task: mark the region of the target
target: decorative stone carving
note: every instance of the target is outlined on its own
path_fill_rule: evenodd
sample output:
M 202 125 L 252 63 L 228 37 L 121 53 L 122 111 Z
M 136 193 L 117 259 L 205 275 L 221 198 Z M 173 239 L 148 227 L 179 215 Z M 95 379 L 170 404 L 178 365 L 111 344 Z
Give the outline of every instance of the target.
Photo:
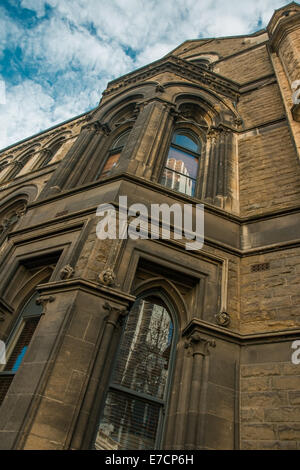
M 114 286 L 115 284 L 116 276 L 112 269 L 110 268 L 108 268 L 104 270 L 99 274 L 98 279 L 100 283 L 106 286 Z
M 18 168 L 18 169 L 22 169 L 25 165 L 25 163 L 19 160 L 15 160 L 17 161 L 12 162 L 14 166 Z
M 207 139 L 208 139 L 213 141 L 217 139 L 220 133 L 220 130 L 216 128 L 210 128 L 207 133 Z
M 121 308 L 112 306 L 107 302 L 106 301 L 103 307 L 103 308 L 109 312 L 109 315 L 107 319 L 107 324 L 109 323 L 115 327 L 119 325 L 122 326 L 124 320 L 128 314 L 129 313 L 127 308 Z
M 75 271 L 73 267 L 68 264 L 61 269 L 59 274 L 61 279 L 69 279 L 74 275 L 74 271 Z
M 56 298 L 50 295 L 51 296 L 42 296 L 36 299 L 36 304 L 38 305 L 42 305 L 42 315 L 46 314 L 45 313 L 45 308 L 48 302 L 52 303 L 55 299 Z
M 221 311 L 223 312 L 219 312 L 215 317 L 218 325 L 226 327 L 229 326 L 231 320 L 230 316 L 227 312 Z
M 176 122 L 179 118 L 180 120 L 180 114 L 174 107 L 170 107 L 169 110 L 170 116 L 174 118 L 172 119 Z
M 102 134 L 109 135 L 111 131 L 111 130 L 108 124 L 106 123 L 102 123 L 99 121 L 92 121 L 94 122 L 89 122 L 89 123 L 83 126 L 82 125 L 81 131 L 86 130 L 89 132 L 91 132 L 95 131 Z
M 160 92 L 161 93 L 165 92 L 165 90 L 164 86 L 158 83 L 156 87 L 156 92 Z
M 2 233 L 9 230 L 12 226 L 18 222 L 18 221 L 26 212 L 27 207 L 25 203 L 24 204 L 16 209 L 12 212 L 11 212 L 9 216 L 4 219 L 0 225 L 0 233 Z
M 186 341 L 184 347 L 188 350 L 188 354 L 193 356 L 199 354 L 203 356 L 205 356 L 209 354 L 209 347 L 216 347 L 216 344 L 214 340 L 209 340 L 205 338 L 202 337 L 199 332 L 193 332 Z
M 123 88 L 148 79 L 151 77 L 166 71 L 171 71 L 187 78 L 195 79 L 223 94 L 230 97 L 236 101 L 238 94 L 238 87 L 234 85 L 225 79 L 221 78 L 210 71 L 197 66 L 191 66 L 191 62 L 187 64 L 185 60 L 175 56 L 169 55 L 169 56 L 158 61 L 153 65 L 148 67 L 142 71 L 139 70 L 124 77 L 120 80 L 115 80 L 109 88 L 103 92 L 103 96 L 106 96 Z

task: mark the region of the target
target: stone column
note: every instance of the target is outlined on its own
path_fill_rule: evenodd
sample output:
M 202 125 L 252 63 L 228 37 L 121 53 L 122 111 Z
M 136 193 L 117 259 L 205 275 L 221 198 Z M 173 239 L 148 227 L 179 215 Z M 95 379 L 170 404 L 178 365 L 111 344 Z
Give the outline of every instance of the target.
M 88 146 L 75 167 L 73 172 L 70 176 L 67 182 L 65 187 L 69 188 L 77 186 L 87 181 L 93 181 L 95 178 L 95 168 L 99 167 L 99 158 L 105 158 L 105 155 L 101 155 L 101 151 L 99 151 L 99 147 L 101 147 L 103 142 L 103 137 L 110 135 L 110 127 L 106 124 L 101 124 L 99 121 L 91 123 L 93 130 L 91 134 L 91 139 Z
M 60 163 L 41 193 L 39 198 L 42 199 L 54 194 L 59 193 L 66 185 L 70 176 L 76 173 L 76 168 L 79 162 L 83 160 L 85 152 L 92 141 L 97 129 L 97 125 L 93 122 L 82 127 L 80 134 L 73 145 L 64 158 Z M 76 175 L 74 175 L 73 180 L 76 181 Z
M 179 347 L 178 370 L 174 380 L 174 393 L 171 400 L 170 416 L 166 438 L 165 447 L 171 449 L 178 449 L 193 450 L 202 448 L 204 446 L 203 437 L 203 428 L 206 404 L 206 393 L 208 378 L 208 363 L 209 347 L 215 347 L 215 342 L 204 337 L 193 327 L 183 346 Z
M 106 302 L 103 307 L 107 312 L 104 329 L 100 346 L 97 354 L 92 373 L 92 379 L 89 384 L 85 399 L 82 405 L 82 410 L 86 407 L 90 409 L 92 403 L 92 412 L 89 414 L 85 413 L 81 413 L 77 423 L 75 432 L 70 447 L 77 449 L 80 440 L 80 448 L 87 450 L 91 448 L 93 437 L 99 423 L 100 413 L 105 401 L 107 385 L 111 372 L 111 368 L 118 343 L 121 333 L 124 320 L 128 313 L 128 309 L 118 307 Z M 117 338 L 113 337 L 117 334 Z
M 209 131 L 207 135 L 210 147 L 206 184 L 204 184 L 205 190 L 205 199 L 212 203 L 220 207 L 225 208 L 226 200 L 230 194 L 230 183 L 229 172 L 232 156 L 232 133 L 228 130 L 224 128 L 217 128 Z
M 153 163 L 155 159 L 160 153 L 160 149 L 165 140 L 161 138 L 168 130 L 168 115 L 169 108 L 163 100 L 157 98 L 153 98 L 137 105 L 137 108 L 139 113 L 126 145 L 122 153 L 118 167 L 116 169 L 117 172 L 125 171 L 142 177 L 151 178 L 153 174 L 154 167 Z
M 296 4 L 291 4 L 276 13 L 268 26 L 268 30 L 270 38 L 271 51 L 275 53 L 279 57 L 289 83 L 291 96 L 294 96 L 293 103 L 291 110 L 294 120 L 300 121 L 300 95 L 299 91 L 300 87 L 300 6 Z
M 188 450 L 200 449 L 205 444 L 200 441 L 201 433 L 200 433 L 202 422 L 204 418 L 203 399 L 205 395 L 205 391 L 207 386 L 207 374 L 204 374 L 206 357 L 209 353 L 209 347 L 215 347 L 215 342 L 202 337 L 197 331 L 194 331 L 188 339 L 185 345 L 192 360 L 191 368 L 192 372 L 191 373 L 190 392 L 188 401 L 187 418 L 184 447 L 184 448 Z

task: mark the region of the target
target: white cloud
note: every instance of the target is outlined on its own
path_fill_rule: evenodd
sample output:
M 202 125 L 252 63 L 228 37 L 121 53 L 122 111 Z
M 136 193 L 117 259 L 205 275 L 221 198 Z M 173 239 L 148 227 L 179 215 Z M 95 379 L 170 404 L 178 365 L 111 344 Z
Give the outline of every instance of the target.
M 255 0 L 232 0 L 228 2 L 221 0 L 49 0 L 21 0 L 21 6 L 35 12 L 39 19 L 27 29 L 1 9 L 0 13 L 0 58 L 5 47 L 13 49 L 17 43 L 23 52 L 23 60 L 19 72 L 25 79 L 17 85 L 7 83 L 8 105 L 0 107 L 0 125 L 7 122 L 7 138 L 0 143 L 0 148 L 39 131 L 55 123 L 60 122 L 77 115 L 97 105 L 108 81 L 160 58 L 187 39 L 243 34 L 247 34 L 256 28 L 260 17 L 264 23 L 268 22 L 274 10 L 285 4 L 285 0 L 265 0 L 259 3 Z

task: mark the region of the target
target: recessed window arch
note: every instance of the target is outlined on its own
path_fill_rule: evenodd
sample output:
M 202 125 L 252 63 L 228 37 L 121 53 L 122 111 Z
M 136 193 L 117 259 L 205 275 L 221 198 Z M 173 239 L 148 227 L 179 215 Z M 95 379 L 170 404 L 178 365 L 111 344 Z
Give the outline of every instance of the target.
M 166 162 L 161 179 L 161 183 L 167 187 L 190 196 L 194 196 L 195 195 L 199 166 L 199 162 L 201 154 L 201 140 L 192 132 L 185 129 L 179 129 L 174 132 L 168 154 Z
M 65 138 L 61 138 L 63 139 L 58 140 L 48 147 L 42 150 L 42 158 L 39 164 L 39 167 L 42 168 L 46 166 L 50 163 L 54 156 L 59 150 L 65 142 Z
M 116 359 L 104 407 L 93 445 L 96 450 L 110 449 L 131 450 L 155 449 L 160 448 L 161 444 L 168 397 L 169 386 L 171 378 L 173 365 L 177 332 L 177 325 L 173 307 L 160 291 L 154 291 L 140 297 L 134 304 L 127 318 Z
M 126 144 L 128 138 L 131 131 L 131 129 L 127 129 L 127 130 L 118 135 L 114 140 L 110 148 L 107 158 L 98 175 L 97 174 L 97 178 L 102 177 L 108 176 L 118 163 L 123 149 Z

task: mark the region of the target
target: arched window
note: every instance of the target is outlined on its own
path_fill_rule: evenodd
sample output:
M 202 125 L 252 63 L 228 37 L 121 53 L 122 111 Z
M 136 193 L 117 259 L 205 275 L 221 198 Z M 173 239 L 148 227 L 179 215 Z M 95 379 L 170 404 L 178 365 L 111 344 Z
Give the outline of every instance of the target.
M 29 161 L 33 155 L 35 153 L 32 151 L 26 154 L 18 160 L 13 161 L 14 165 L 12 171 L 6 176 L 8 177 L 6 178 L 11 179 L 17 176 L 18 174 Z
M 130 133 L 129 129 L 118 136 L 114 141 L 109 151 L 108 156 L 99 174 L 98 174 L 97 178 L 107 176 L 117 164 L 119 160 L 122 151 L 127 141 L 128 137 Z
M 198 138 L 193 134 L 185 130 L 178 130 L 173 135 L 172 142 L 169 151 L 166 163 L 161 180 L 161 183 L 169 188 L 194 197 L 195 192 L 201 149 L 201 144 Z
M 39 293 L 35 292 L 30 298 L 24 306 L 21 311 L 17 322 L 8 341 L 8 347 L 6 353 L 6 363 L 0 370 L 0 406 L 3 400 L 14 377 L 22 362 L 40 318 L 42 314 L 42 305 L 37 305 L 36 303 Z
M 159 295 L 150 295 L 136 301 L 128 316 L 119 348 L 104 408 L 94 443 L 94 448 L 99 450 L 108 449 L 133 450 L 152 449 L 159 448 L 160 444 L 167 398 L 168 386 L 170 379 L 171 359 L 174 348 L 174 325 L 169 308 Z
M 41 168 L 42 168 L 48 165 L 51 161 L 54 156 L 62 146 L 64 143 L 64 139 L 56 142 L 49 147 L 42 150 L 42 157 L 40 163 L 37 165 Z

